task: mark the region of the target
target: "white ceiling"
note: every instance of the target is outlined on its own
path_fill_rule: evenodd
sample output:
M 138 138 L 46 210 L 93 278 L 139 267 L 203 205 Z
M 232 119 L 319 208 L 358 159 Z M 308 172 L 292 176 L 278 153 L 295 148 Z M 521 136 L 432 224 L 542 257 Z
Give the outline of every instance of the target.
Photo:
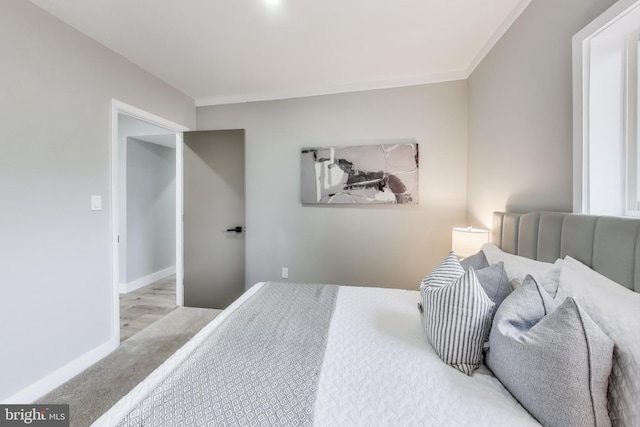
M 466 78 L 493 45 L 532 0 L 281 0 L 277 5 L 268 5 L 265 0 L 30 0 L 35 4 L 150 72 L 194 99 L 197 106 L 294 97 L 419 84 Z

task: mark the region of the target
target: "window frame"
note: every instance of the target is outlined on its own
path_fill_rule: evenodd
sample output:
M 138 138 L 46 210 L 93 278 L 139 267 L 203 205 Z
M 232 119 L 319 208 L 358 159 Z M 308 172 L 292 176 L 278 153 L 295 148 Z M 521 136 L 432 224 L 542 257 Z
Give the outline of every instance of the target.
M 640 216 L 640 99 L 640 29 L 628 35 L 626 45 L 627 45 L 625 75 L 626 88 L 625 107 L 626 112 L 625 123 L 626 161 L 626 191 L 625 216 Z
M 573 52 L 573 211 L 580 213 L 591 213 L 590 189 L 590 134 L 589 117 L 590 117 L 591 41 L 600 33 L 630 13 L 634 13 L 640 10 L 640 0 L 620 0 L 575 35 L 572 40 Z M 640 189 L 640 169 L 638 165 L 640 153 L 638 124 L 640 120 L 638 116 L 638 80 L 632 78 L 633 69 L 638 76 L 638 51 L 631 52 L 631 42 L 626 45 L 627 61 L 625 68 L 625 86 L 623 122 L 624 158 L 622 163 L 624 171 L 623 188 L 618 189 L 622 192 L 622 203 L 619 214 L 629 216 L 640 216 L 640 209 L 629 209 L 630 193 L 637 194 Z M 638 159 L 630 164 L 629 159 Z M 633 182 L 628 178 L 631 174 L 633 178 Z

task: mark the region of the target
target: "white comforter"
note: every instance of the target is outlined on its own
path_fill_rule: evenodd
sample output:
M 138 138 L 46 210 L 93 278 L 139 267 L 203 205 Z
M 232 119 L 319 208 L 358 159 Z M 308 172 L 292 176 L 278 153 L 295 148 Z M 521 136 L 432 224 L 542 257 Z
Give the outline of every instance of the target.
M 314 424 L 318 426 L 530 426 L 539 425 L 513 398 L 484 365 L 471 378 L 444 364 L 437 356 L 424 335 L 416 306 L 419 296 L 419 292 L 393 289 L 350 287 L 340 287 L 332 320 L 315 403 Z M 114 426 L 168 375 L 234 310 L 255 293 L 262 284 L 257 284 L 215 319 L 182 348 L 93 424 L 97 426 Z

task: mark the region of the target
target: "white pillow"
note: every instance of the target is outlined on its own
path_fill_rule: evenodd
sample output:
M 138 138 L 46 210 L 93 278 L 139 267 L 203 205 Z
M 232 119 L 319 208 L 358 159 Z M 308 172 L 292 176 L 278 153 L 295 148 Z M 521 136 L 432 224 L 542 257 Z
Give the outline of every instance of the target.
M 601 275 L 568 255 L 564 261 L 560 277 L 560 283 L 556 298 L 561 300 L 568 296 L 572 296 L 589 315 L 614 342 L 613 365 L 609 380 L 608 403 L 609 414 L 613 425 L 640 426 L 640 295 Z
M 551 296 L 555 295 L 557 290 L 561 266 L 563 261 L 559 259 L 554 263 L 543 262 L 512 254 L 502 251 L 499 247 L 492 243 L 487 243 L 481 246 L 489 265 L 493 265 L 501 261 L 504 262 L 504 268 L 514 289 L 520 286 L 527 275 L 531 275 Z

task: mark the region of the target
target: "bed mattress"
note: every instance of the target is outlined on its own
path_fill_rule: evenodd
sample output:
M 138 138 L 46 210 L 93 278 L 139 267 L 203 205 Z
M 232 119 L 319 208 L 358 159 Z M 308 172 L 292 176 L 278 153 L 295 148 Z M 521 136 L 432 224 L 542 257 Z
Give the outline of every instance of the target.
M 308 417 L 300 419 L 299 425 L 344 426 L 450 426 L 463 425 L 486 426 L 530 426 L 539 425 L 519 404 L 484 365 L 469 377 L 439 360 L 425 336 L 416 307 L 420 292 L 405 290 L 338 286 L 325 335 L 324 353 L 319 356 L 319 371 L 313 387 Z M 187 425 L 185 414 L 179 420 L 166 418 L 166 414 L 146 417 L 132 416 L 135 412 L 149 411 L 154 405 L 160 408 L 171 399 L 162 389 L 164 384 L 174 381 L 176 373 L 184 369 L 200 348 L 215 336 L 217 330 L 247 302 L 260 297 L 260 290 L 267 285 L 259 283 L 249 290 L 112 408 L 93 424 L 99 426 L 128 425 Z M 186 412 L 192 421 L 200 418 L 204 425 L 224 425 L 228 422 L 192 413 L 200 409 L 191 407 Z M 237 425 L 274 425 L 267 418 L 257 419 L 254 414 L 243 420 L 233 422 Z M 194 393 L 189 385 L 181 388 L 177 393 Z M 134 420 L 123 425 L 123 420 Z

